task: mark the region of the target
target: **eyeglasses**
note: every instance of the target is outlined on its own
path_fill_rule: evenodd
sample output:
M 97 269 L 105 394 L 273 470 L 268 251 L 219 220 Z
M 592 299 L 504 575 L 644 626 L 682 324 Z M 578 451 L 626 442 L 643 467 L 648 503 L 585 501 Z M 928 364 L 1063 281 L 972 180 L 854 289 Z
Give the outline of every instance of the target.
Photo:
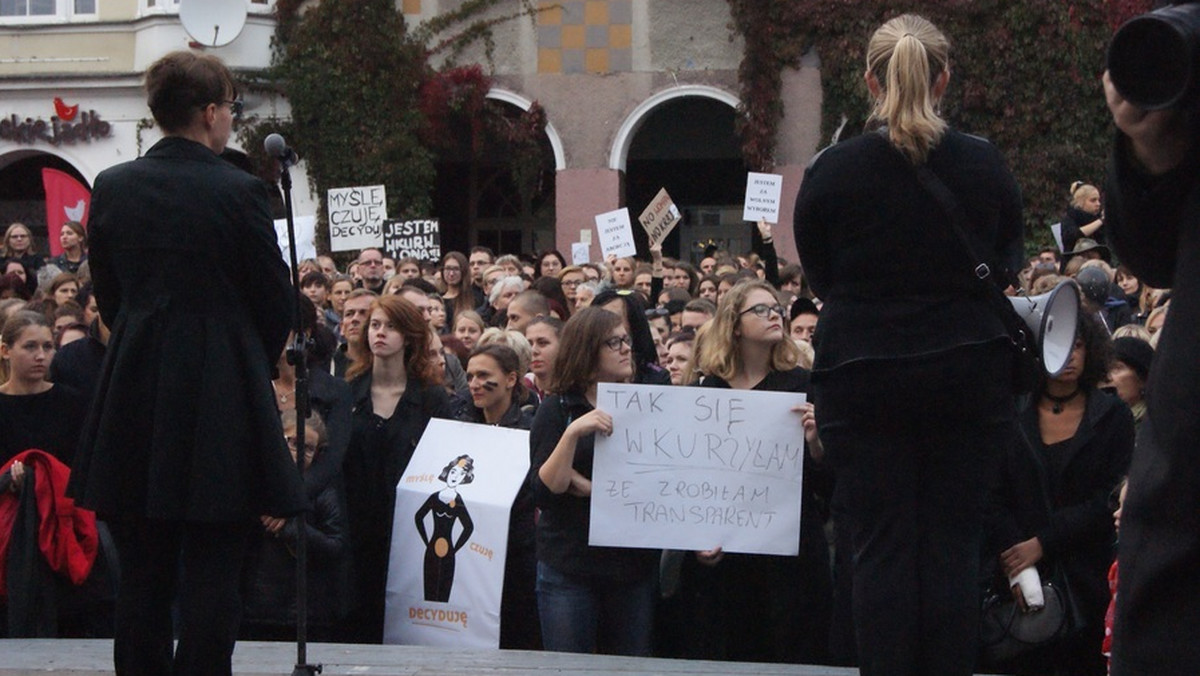
M 622 345 L 628 348 L 632 348 L 632 340 L 630 336 L 626 335 L 624 336 L 614 336 L 604 341 L 604 345 L 614 352 L 620 352 Z
M 781 318 L 785 316 L 785 309 L 780 305 L 757 304 L 739 313 L 739 316 L 749 313 L 754 313 L 757 317 L 765 319 L 769 318 L 772 313 L 778 314 Z
M 583 280 L 577 280 L 565 281 L 565 280 L 560 282 L 560 285 L 564 287 L 569 287 L 573 288 L 577 287 L 585 281 Z

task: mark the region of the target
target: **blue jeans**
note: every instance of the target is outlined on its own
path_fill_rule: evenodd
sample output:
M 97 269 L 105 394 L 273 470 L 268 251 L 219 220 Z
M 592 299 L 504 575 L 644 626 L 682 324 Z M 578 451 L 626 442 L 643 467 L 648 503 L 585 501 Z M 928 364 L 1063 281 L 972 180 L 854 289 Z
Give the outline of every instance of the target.
M 602 653 L 631 656 L 649 656 L 651 652 L 651 631 L 656 591 L 656 579 L 652 574 L 643 580 L 629 582 L 563 573 L 542 562 L 537 563 L 537 593 L 544 648 L 551 651 L 582 653 Z

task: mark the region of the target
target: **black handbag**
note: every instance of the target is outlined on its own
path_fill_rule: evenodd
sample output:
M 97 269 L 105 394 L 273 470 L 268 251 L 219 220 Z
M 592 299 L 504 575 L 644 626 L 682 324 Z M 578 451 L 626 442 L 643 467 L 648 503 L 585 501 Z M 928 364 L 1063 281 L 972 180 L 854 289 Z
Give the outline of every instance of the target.
M 982 655 L 989 664 L 1002 665 L 1036 650 L 1053 644 L 1069 636 L 1079 627 L 1077 610 L 1064 575 L 1060 573 L 1042 582 L 1045 605 L 1040 609 L 1024 613 L 1010 593 L 992 592 L 983 601 L 980 641 Z
M 965 233 L 966 216 L 953 193 L 926 165 L 916 166 L 916 174 L 921 184 L 939 203 L 947 215 L 951 228 L 965 255 L 965 260 L 975 262 L 971 273 L 978 295 L 986 301 L 1003 323 L 1009 336 L 1012 359 L 1012 388 L 1015 395 L 1029 394 L 1039 387 L 1043 370 L 1037 340 L 1001 289 L 990 280 L 991 270 L 986 263 L 980 260 Z

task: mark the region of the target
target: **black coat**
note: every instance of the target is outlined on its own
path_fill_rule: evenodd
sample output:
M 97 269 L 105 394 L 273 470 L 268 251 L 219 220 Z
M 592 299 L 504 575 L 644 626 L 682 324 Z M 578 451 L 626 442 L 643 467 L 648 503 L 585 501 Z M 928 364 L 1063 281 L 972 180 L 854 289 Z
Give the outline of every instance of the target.
M 57 350 L 50 366 L 48 379 L 53 382 L 66 385 L 75 389 L 87 397 L 90 404 L 106 351 L 106 346 L 99 338 L 98 319 L 89 327 L 87 337 L 68 344 Z
M 352 429 L 351 414 L 352 405 L 350 388 L 348 384 L 324 371 L 314 368 L 309 371 L 311 408 L 323 418 L 327 434 L 326 446 L 303 475 L 308 500 L 314 500 L 333 483 L 341 478 L 342 468 Z
M 1119 149 L 1108 174 L 1114 178 L 1107 188 L 1109 237 L 1120 257 L 1141 281 L 1154 287 L 1172 289 L 1171 309 L 1158 344 L 1147 388 L 1148 413 L 1138 435 L 1139 442 L 1130 470 L 1130 489 L 1123 514 L 1120 541 L 1120 575 L 1112 673 L 1118 675 L 1154 673 L 1169 676 L 1200 673 L 1200 643 L 1194 640 L 1200 621 L 1200 463 L 1200 416 L 1196 415 L 1200 394 L 1200 253 L 1200 157 L 1193 151 L 1188 163 L 1168 175 L 1153 180 L 1140 174 Z
M 200 143 L 170 136 L 155 144 L 143 158 L 105 170 L 96 179 L 90 219 L 90 266 L 100 314 L 112 331 L 95 398 L 69 489 L 80 505 L 107 514 L 133 514 L 155 519 L 226 522 L 268 514 L 281 516 L 299 513 L 305 506 L 300 480 L 285 445 L 270 381 L 271 370 L 283 348 L 291 323 L 292 289 L 274 232 L 265 183 L 227 163 Z
M 1001 551 L 1036 536 L 1042 544 L 1045 559 L 1037 566 L 1044 579 L 1056 565 L 1065 572 L 1085 622 L 1094 630 L 1100 628 L 1108 603 L 1107 572 L 1115 556 L 1115 536 L 1108 498 L 1127 470 L 1133 447 L 1134 433 L 1133 418 L 1127 406 L 1113 395 L 1093 390 L 1088 396 L 1084 416 L 1075 435 L 1069 440 L 1058 463 L 1047 460 L 1041 438 L 1036 404 L 1029 405 L 1019 414 L 1018 429 L 1002 461 L 1001 479 L 989 511 L 987 564 L 995 564 Z

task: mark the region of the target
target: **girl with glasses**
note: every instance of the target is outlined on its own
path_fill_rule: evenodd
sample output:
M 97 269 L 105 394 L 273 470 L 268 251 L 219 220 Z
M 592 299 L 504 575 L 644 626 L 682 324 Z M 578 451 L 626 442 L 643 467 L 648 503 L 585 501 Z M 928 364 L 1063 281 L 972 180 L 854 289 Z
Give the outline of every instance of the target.
M 596 434 L 613 434 L 612 417 L 596 407 L 599 382 L 627 382 L 633 377 L 634 365 L 628 334 L 620 316 L 597 307 L 587 307 L 576 314 L 564 325 L 561 340 L 572 349 L 557 352 L 550 395 L 541 405 L 531 427 L 531 481 L 536 505 L 542 510 L 536 526 L 537 556 L 537 592 L 544 647 L 551 651 L 649 656 L 659 552 L 655 550 L 588 546 L 591 480 Z

